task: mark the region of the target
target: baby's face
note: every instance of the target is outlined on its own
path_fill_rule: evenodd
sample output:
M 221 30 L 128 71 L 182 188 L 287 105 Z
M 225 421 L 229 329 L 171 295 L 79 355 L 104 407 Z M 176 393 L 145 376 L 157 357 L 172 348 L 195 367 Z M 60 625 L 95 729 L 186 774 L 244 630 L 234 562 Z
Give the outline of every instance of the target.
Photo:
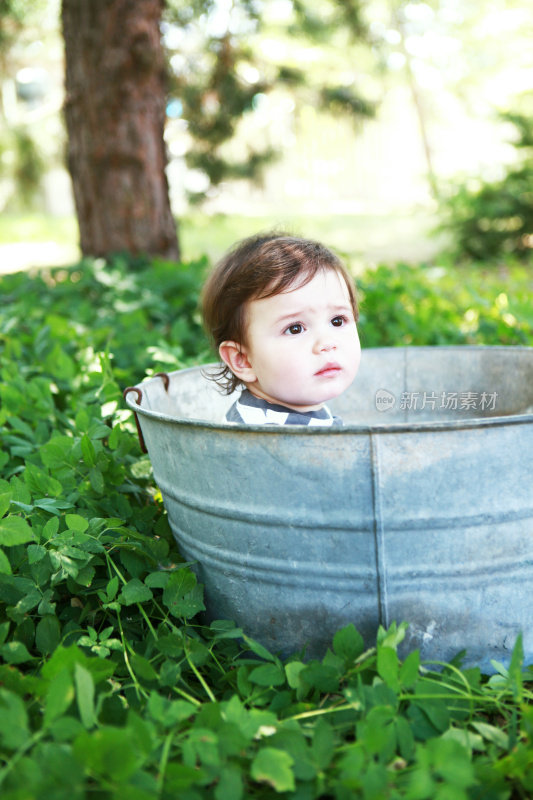
M 277 403 L 302 411 L 317 409 L 325 402 L 341 394 L 352 382 L 358 370 L 361 352 L 357 329 L 344 277 L 332 270 L 318 272 L 307 284 L 274 296 L 251 301 L 247 307 L 246 324 L 247 345 L 243 348 L 251 368 L 247 385 L 252 393 L 273 403 Z

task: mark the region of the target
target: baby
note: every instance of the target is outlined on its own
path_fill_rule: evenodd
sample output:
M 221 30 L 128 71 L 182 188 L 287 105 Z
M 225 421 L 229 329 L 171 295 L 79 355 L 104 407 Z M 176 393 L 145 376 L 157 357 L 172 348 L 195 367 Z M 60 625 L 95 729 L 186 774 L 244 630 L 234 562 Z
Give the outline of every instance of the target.
M 203 295 L 204 321 L 223 362 L 219 371 L 211 376 L 228 395 L 239 386 L 246 387 L 226 414 L 225 421 L 232 423 L 262 424 L 341 425 L 342 421 L 331 413 L 325 402 L 339 395 L 350 386 L 358 370 L 361 352 L 357 329 L 358 310 L 353 283 L 339 259 L 320 243 L 284 234 L 270 233 L 249 238 L 239 243 L 222 259 L 208 278 Z

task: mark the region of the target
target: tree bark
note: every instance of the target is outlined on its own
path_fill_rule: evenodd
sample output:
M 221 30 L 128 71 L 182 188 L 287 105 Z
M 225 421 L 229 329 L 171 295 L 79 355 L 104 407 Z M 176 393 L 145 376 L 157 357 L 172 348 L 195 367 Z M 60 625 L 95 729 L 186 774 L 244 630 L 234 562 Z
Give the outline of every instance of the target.
M 68 166 L 71 175 L 80 233 L 80 244 L 83 255 L 106 256 L 114 252 L 157 255 L 172 259 L 180 258 L 176 224 L 171 212 L 166 174 L 167 157 L 164 139 L 165 105 L 165 66 L 160 34 L 160 23 L 164 0 L 63 0 L 61 11 L 66 60 L 65 83 L 66 87 L 65 114 L 68 136 Z

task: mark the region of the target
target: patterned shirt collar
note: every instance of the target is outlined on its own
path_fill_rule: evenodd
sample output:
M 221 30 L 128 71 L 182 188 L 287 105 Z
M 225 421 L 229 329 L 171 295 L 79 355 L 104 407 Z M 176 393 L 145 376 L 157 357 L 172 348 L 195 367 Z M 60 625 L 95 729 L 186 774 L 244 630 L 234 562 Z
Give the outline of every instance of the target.
M 305 412 L 299 412 L 279 404 L 272 404 L 261 398 L 254 396 L 249 390 L 245 389 L 239 398 L 231 407 L 225 417 L 225 421 L 233 423 L 268 425 L 288 425 L 325 426 L 342 425 L 342 420 L 338 417 L 333 416 L 330 410 L 325 405 L 320 410 Z

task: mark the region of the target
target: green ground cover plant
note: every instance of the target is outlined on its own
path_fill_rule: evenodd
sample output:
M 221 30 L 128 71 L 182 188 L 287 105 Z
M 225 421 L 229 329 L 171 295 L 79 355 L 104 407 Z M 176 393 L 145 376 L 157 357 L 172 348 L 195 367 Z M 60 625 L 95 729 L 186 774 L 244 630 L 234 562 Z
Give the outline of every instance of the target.
M 481 264 L 472 264 L 467 267 L 456 268 L 440 258 L 440 265 L 414 266 L 406 264 L 386 265 L 365 272 L 356 280 L 361 302 L 360 334 L 362 345 L 369 347 L 408 345 L 529 345 L 533 344 L 533 307 L 531 301 L 533 286 L 533 276 L 529 267 L 509 259 L 487 269 Z
M 85 261 L 72 267 L 6 276 L 0 282 L 0 793 L 3 800 L 104 800 L 298 798 L 445 800 L 515 800 L 533 795 L 533 669 L 523 664 L 522 641 L 518 638 L 508 667 L 495 663 L 492 677 L 462 666 L 461 655 L 448 664 L 421 663 L 418 651 L 398 656 L 406 625 L 401 621 L 379 632 L 369 650 L 352 624 L 337 632 L 324 659 L 308 661 L 298 651 L 285 660 L 269 652 L 228 619 L 202 624 L 203 590 L 177 551 L 146 455 L 141 454 L 134 423 L 122 400 L 122 389 L 149 373 L 212 360 L 198 314 L 198 295 L 208 264 L 204 259 L 185 265 L 118 259 Z M 448 268 L 381 267 L 360 277 L 363 346 L 449 343 L 532 344 L 531 278 L 524 267 L 508 264 L 487 276 L 480 267 L 459 275 Z

